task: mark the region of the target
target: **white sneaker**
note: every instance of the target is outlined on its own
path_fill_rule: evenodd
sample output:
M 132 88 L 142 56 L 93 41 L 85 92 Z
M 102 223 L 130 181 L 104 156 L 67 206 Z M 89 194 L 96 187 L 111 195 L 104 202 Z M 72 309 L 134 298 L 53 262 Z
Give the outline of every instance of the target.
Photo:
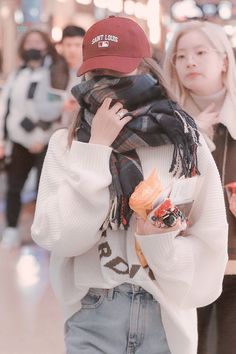
M 18 229 L 14 227 L 8 227 L 3 231 L 2 236 L 1 244 L 3 248 L 10 249 L 17 248 L 19 247 L 21 243 L 20 236 Z

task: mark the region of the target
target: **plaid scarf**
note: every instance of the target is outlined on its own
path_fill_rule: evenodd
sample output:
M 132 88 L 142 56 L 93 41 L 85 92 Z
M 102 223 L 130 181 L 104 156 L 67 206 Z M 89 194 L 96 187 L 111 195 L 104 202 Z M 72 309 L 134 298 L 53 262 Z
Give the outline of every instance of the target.
M 111 229 L 128 228 L 132 212 L 129 206 L 129 199 L 135 188 L 143 178 L 142 167 L 136 149 L 140 147 L 153 147 L 172 143 L 174 147 L 172 162 L 169 171 L 176 175 L 178 171 L 180 176 L 190 177 L 199 173 L 197 166 L 197 147 L 199 143 L 199 135 L 193 119 L 176 104 L 168 98 L 162 86 L 151 75 L 137 75 L 125 77 L 97 76 L 72 88 L 72 93 L 81 106 L 81 120 L 77 135 L 78 141 L 89 142 L 92 118 L 106 97 L 112 98 L 114 102 L 121 102 L 133 118 L 122 130 L 112 145 L 113 150 L 110 161 L 110 169 L 112 176 L 112 183 L 110 187 L 110 195 L 111 205 L 108 217 L 103 225 L 103 229 L 107 229 L 108 225 Z

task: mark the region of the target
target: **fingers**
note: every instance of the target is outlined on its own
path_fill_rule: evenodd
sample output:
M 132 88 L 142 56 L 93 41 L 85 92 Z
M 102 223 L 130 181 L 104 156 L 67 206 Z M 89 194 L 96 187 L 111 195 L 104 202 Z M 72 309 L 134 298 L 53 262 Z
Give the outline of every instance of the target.
M 120 120 L 124 118 L 124 117 L 128 112 L 128 110 L 124 109 L 120 109 L 116 114 L 116 116 L 118 116 Z
M 122 107 L 123 109 L 123 104 L 120 102 L 116 102 L 111 108 L 110 106 L 112 102 L 113 99 L 109 97 L 106 97 L 100 107 L 101 108 L 108 110 L 110 110 L 112 112 L 117 113 Z
M 116 102 L 111 108 L 110 106 L 112 102 L 112 98 L 108 97 L 106 97 L 103 102 L 101 106 L 99 107 L 105 110 L 109 110 L 111 113 L 118 114 L 121 120 L 126 113 L 129 111 L 123 108 L 123 104 L 120 102 Z
M 123 109 L 123 104 L 120 102 L 116 102 L 110 109 L 110 106 L 112 102 L 112 98 L 108 97 L 106 98 L 105 98 L 102 104 L 99 109 L 99 117 L 101 114 L 102 120 L 106 116 L 109 121 L 113 124 L 115 123 L 115 125 L 120 128 L 118 129 L 121 130 L 132 118 L 132 116 L 125 115 L 128 114 L 128 110 L 124 108 Z
M 112 101 L 112 98 L 108 97 L 106 97 L 103 102 L 101 106 L 99 107 L 106 110 L 109 110 L 110 109 L 110 105 Z
M 125 125 L 132 120 L 132 116 L 126 116 L 122 118 L 121 119 L 122 124 L 123 122 L 123 125 Z
M 110 109 L 113 114 L 114 112 L 114 114 L 118 112 L 123 108 L 123 104 L 121 102 L 117 102 L 110 108 L 112 109 Z
M 110 109 L 110 113 L 115 115 L 113 117 L 119 121 L 122 121 L 122 126 L 123 126 L 129 122 L 132 118 L 131 116 L 125 116 L 128 112 L 128 110 L 123 108 L 123 104 L 119 102 L 118 102 Z

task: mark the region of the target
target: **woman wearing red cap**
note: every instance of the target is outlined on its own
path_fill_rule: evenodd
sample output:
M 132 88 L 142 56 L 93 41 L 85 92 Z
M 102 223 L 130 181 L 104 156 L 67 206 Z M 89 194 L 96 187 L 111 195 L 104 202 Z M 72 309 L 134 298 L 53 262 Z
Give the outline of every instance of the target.
M 51 251 L 51 278 L 53 287 L 65 314 L 65 338 L 67 354 L 97 353 L 116 354 L 130 353 L 143 354 L 197 354 L 197 331 L 196 308 L 210 303 L 220 296 L 224 271 L 227 260 L 227 225 L 220 181 L 214 162 L 192 119 L 174 102 L 157 65 L 151 58 L 149 43 L 142 29 L 132 19 L 112 17 L 95 23 L 85 35 L 83 45 L 83 62 L 78 74 L 83 75 L 83 81 L 71 90 L 82 108 L 70 131 L 63 129 L 55 133 L 51 139 L 43 169 L 32 233 L 33 239 L 41 246 Z M 138 184 L 151 173 L 155 168 L 158 172 L 163 188 L 177 181 L 182 181 L 188 190 L 193 178 L 201 180 L 191 213 L 191 223 L 182 235 L 187 222 L 175 206 L 169 223 L 164 222 L 167 212 L 163 214 L 161 221 L 154 225 L 148 220 L 139 219 L 129 207 L 129 198 Z M 140 249 L 148 263 L 144 266 L 139 256 Z

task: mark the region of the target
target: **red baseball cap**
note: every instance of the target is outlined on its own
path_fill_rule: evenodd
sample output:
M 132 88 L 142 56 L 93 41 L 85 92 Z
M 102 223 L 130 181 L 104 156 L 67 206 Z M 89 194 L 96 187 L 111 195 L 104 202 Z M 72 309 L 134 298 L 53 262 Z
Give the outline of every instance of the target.
M 141 27 L 134 21 L 128 18 L 112 16 L 97 22 L 88 29 L 83 40 L 83 62 L 78 71 L 78 77 L 89 71 L 96 69 L 108 69 L 124 73 L 129 73 L 136 69 L 140 63 L 141 59 L 146 57 L 151 58 L 151 49 L 147 38 Z

